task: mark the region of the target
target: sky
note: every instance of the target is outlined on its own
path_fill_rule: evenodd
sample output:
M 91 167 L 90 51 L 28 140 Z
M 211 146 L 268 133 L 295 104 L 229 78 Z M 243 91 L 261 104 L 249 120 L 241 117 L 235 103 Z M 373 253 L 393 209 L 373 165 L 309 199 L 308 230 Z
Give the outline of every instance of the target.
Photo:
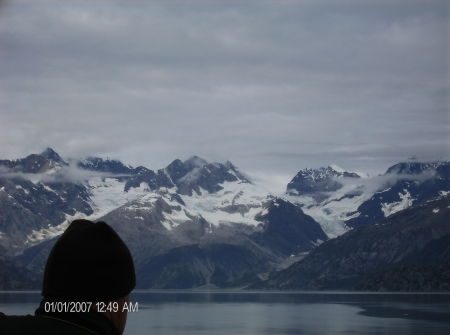
M 420 160 L 450 159 L 449 67 L 450 43 L 449 38 L 450 6 L 448 1 L 355 1 L 326 1 L 284 0 L 262 1 L 31 1 L 0 1 L 0 158 L 18 158 L 52 147 L 64 157 L 100 156 L 119 159 L 134 166 L 143 165 L 153 169 L 164 167 L 176 158 L 186 159 L 194 154 L 211 161 L 231 161 L 248 175 L 272 185 L 286 185 L 299 169 L 335 164 L 349 170 L 383 173 L 391 164 L 414 157 Z

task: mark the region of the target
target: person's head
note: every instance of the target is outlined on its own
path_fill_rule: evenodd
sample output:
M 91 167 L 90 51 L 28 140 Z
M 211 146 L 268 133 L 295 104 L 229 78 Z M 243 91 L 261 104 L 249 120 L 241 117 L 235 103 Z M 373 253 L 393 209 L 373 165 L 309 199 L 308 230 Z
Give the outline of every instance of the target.
M 135 274 L 133 261 L 130 251 L 122 240 L 113 229 L 104 222 L 93 222 L 86 220 L 74 220 L 55 244 L 48 258 L 44 274 L 42 294 L 46 299 L 69 301 L 104 302 L 117 301 L 120 306 L 127 302 L 129 294 L 135 286 Z M 116 326 L 120 332 L 123 332 L 126 320 L 126 313 L 120 308 L 119 312 L 105 314 Z

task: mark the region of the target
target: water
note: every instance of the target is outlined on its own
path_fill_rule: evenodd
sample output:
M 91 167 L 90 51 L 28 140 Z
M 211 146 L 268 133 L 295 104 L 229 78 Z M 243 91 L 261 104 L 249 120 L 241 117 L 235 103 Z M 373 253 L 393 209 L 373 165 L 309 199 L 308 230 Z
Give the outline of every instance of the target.
M 339 292 L 258 292 L 226 291 L 137 291 L 132 294 L 131 300 L 139 303 L 139 311 L 129 314 L 125 334 L 130 335 L 146 334 L 157 335 L 228 335 L 235 334 L 258 335 L 282 335 L 291 334 L 332 335 L 349 334 L 368 335 L 395 334 L 446 335 L 450 334 L 450 294 L 359 293 Z M 9 314 L 22 314 L 33 313 L 41 297 L 38 292 L 0 292 L 0 311 Z

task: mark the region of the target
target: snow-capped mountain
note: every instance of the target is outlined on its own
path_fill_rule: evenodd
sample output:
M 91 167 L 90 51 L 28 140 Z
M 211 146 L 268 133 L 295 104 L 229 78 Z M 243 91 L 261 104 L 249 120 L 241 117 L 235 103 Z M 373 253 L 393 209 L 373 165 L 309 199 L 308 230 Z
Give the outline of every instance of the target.
M 343 184 L 339 180 L 343 178 L 360 178 L 360 175 L 354 172 L 349 172 L 335 165 L 323 167 L 316 169 L 306 169 L 300 170 L 287 186 L 287 192 L 290 194 L 297 195 L 312 194 L 315 196 L 322 197 L 319 195 L 326 197 L 326 192 L 336 191 L 343 187 Z
M 58 227 L 70 218 L 78 213 L 89 215 L 93 213 L 90 201 L 90 194 L 85 186 L 68 180 L 62 177 L 62 171 L 69 166 L 57 153 L 50 149 L 46 149 L 43 153 L 30 155 L 23 159 L 15 160 L 0 160 L 0 245 L 6 248 L 9 252 L 14 253 L 22 250 L 43 239 L 53 236 L 61 231 Z
M 193 157 L 183 162 L 178 159 L 174 161 L 166 167 L 165 172 L 170 178 L 170 179 L 175 187 L 176 185 L 178 194 L 190 195 L 195 194 L 200 195 L 203 189 L 204 190 L 210 193 L 214 193 L 223 189 L 222 183 L 229 182 L 249 183 L 246 177 L 240 173 L 238 169 L 229 161 L 223 164 L 217 163 L 210 163 L 194 155 Z
M 0 160 L 0 166 L 6 171 L 13 173 L 28 173 L 33 174 L 50 172 L 54 171 L 63 166 L 67 166 L 68 165 L 52 148 L 48 148 L 40 154 L 32 154 L 26 157 L 21 159 L 11 160 Z
M 305 213 L 311 216 L 319 223 L 330 238 L 343 234 L 352 227 L 362 224 L 371 223 L 405 209 L 416 203 L 420 203 L 450 192 L 450 162 L 412 162 L 400 163 L 388 168 L 385 174 L 379 176 L 359 178 L 359 174 L 348 172 L 330 167 L 313 170 L 308 169 L 300 171 L 288 185 L 286 193 L 286 199 L 299 205 Z
M 311 216 L 319 223 L 330 238 L 338 236 L 346 232 L 348 228 L 344 223 L 349 213 L 354 211 L 364 200 L 371 196 L 364 187 L 364 180 L 361 175 L 355 172 L 347 171 L 335 165 L 313 169 L 301 169 L 287 186 L 285 197 L 288 200 L 300 206 L 305 213 Z
M 263 187 L 254 183 L 230 162 L 212 163 L 196 156 L 183 161 L 176 159 L 166 167 L 154 171 L 142 166 L 133 167 L 116 160 L 91 157 L 81 160 L 63 159 L 50 148 L 39 154 L 33 154 L 19 160 L 0 160 L 0 247 L 8 262 L 18 260 L 35 274 L 41 272 L 49 251 L 55 240 L 75 217 L 106 221 L 114 227 L 130 247 L 135 258 L 139 287 L 182 288 L 206 285 L 227 286 L 243 286 L 299 259 L 326 240 L 341 235 L 356 226 L 377 221 L 409 207 L 450 192 L 450 162 L 402 163 L 392 166 L 381 176 L 369 177 L 334 166 L 301 170 L 288 185 L 285 193 L 279 196 L 271 194 Z
M 31 269 L 40 271 L 55 237 L 63 232 L 72 219 L 81 218 L 104 220 L 113 226 L 127 243 L 135 256 L 138 273 L 143 278 L 155 265 L 151 259 L 157 257 L 175 262 L 180 261 L 169 257 L 179 247 L 193 252 L 192 257 L 200 253 L 206 263 L 199 268 L 199 283 L 219 285 L 225 282 L 229 285 L 246 282 L 251 277 L 269 270 L 285 258 L 308 251 L 327 239 L 319 224 L 303 213 L 301 209 L 284 199 L 275 197 L 262 187 L 254 184 L 231 163 L 211 163 L 195 156 L 185 161 L 175 160 L 166 167 L 155 172 L 142 166 L 136 168 L 124 164 L 119 161 L 92 157 L 79 161 L 70 160 L 64 161 L 50 148 L 39 155 L 31 155 L 47 169 L 37 168 L 25 174 L 18 161 L 2 161 L 3 170 L 0 176 L 0 203 L 5 209 L 0 215 L 0 245 L 8 249 L 11 255 L 23 253 L 20 257 Z M 227 263 L 230 268 L 224 268 L 221 260 L 213 255 L 218 250 L 227 250 L 234 253 L 235 257 Z M 245 257 L 255 257 L 255 268 L 243 272 L 242 276 L 237 274 Z M 184 274 L 180 273 L 175 282 L 185 283 Z M 160 285 L 155 282 L 140 282 L 141 285 Z M 219 268 L 222 274 L 218 277 L 217 272 Z
M 375 192 L 371 198 L 359 205 L 355 212 L 351 213 L 351 218 L 346 221 L 346 224 L 352 227 L 372 222 L 391 215 L 407 208 L 415 204 L 419 204 L 436 197 L 444 195 L 450 192 L 450 162 L 446 161 L 440 161 L 436 162 L 405 162 L 389 167 L 384 175 L 385 180 L 380 189 Z

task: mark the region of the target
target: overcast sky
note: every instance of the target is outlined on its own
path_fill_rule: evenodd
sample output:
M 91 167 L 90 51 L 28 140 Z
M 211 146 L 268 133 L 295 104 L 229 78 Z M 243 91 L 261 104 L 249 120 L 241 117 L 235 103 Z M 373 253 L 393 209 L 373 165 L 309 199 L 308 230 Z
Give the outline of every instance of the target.
M 382 172 L 391 164 L 415 156 L 421 159 L 448 159 L 450 155 L 449 68 L 449 2 L 427 1 L 205 1 L 4 1 L 0 3 L 0 126 L 1 158 L 17 158 L 53 146 L 63 157 L 108 156 L 135 165 L 144 165 L 153 169 L 163 167 L 176 158 L 184 159 L 195 154 L 213 161 L 230 160 L 248 174 L 286 184 L 300 168 L 336 164 L 348 169 Z

